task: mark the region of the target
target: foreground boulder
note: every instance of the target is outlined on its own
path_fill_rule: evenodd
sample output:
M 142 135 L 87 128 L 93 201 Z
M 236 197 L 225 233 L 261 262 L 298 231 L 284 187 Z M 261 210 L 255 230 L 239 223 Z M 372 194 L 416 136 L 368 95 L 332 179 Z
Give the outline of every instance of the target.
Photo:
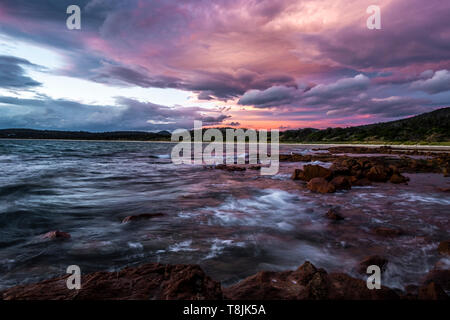
M 325 193 L 334 193 L 336 190 L 335 186 L 323 178 L 313 178 L 308 182 L 307 187 L 310 190 L 314 192 Z
M 206 276 L 200 267 L 196 265 L 165 265 L 153 263 L 133 268 L 126 268 L 118 272 L 97 272 L 83 276 L 81 282 L 82 290 L 67 290 L 66 280 L 69 275 L 29 285 L 16 286 L 3 292 L 3 300 L 154 300 L 215 300 L 222 299 L 222 292 L 220 284 Z
M 331 299 L 364 300 L 395 299 L 399 298 L 397 294 L 389 288 L 383 287 L 379 290 L 369 290 L 365 281 L 353 278 L 347 275 L 339 273 L 329 274 L 324 269 L 318 269 L 309 262 L 306 262 L 295 271 L 273 272 L 262 271 L 253 276 L 247 278 L 237 284 L 225 289 L 224 292 L 226 299 L 239 300 L 302 300 L 306 299 L 311 300 Z
M 16 286 L 0 293 L 0 300 L 220 300 L 224 299 L 239 300 L 344 300 L 395 300 L 400 298 L 398 292 L 383 286 L 378 290 L 369 290 L 365 281 L 342 273 L 332 273 L 328 274 L 325 270 L 317 268 L 309 262 L 305 263 L 295 271 L 273 272 L 263 271 L 249 277 L 230 287 L 222 289 L 220 283 L 213 280 L 206 275 L 198 265 L 164 265 L 156 263 L 145 264 L 138 267 L 129 267 L 117 272 L 96 272 L 82 276 L 80 290 L 67 290 L 66 282 L 69 275 L 32 284 Z M 400 297 L 404 299 L 448 299 L 444 290 L 448 290 L 449 270 L 434 270 L 428 274 L 420 287 L 414 286 L 414 290 Z
M 423 300 L 448 300 L 448 296 L 447 295 L 440 285 L 437 284 L 433 282 L 432 282 L 427 285 L 425 285 L 419 288 L 418 293 L 418 299 Z
M 433 270 L 432 270 L 427 274 L 423 280 L 423 285 L 427 285 L 431 283 L 435 283 L 437 284 L 445 290 L 450 292 L 450 270 L 446 269 L 447 270 L 441 270 L 435 269 Z

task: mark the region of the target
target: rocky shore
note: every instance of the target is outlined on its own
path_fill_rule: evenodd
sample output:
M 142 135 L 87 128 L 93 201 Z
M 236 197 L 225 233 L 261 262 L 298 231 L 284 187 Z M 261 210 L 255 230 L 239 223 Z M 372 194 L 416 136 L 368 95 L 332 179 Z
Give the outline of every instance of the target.
M 447 267 L 441 268 L 437 266 L 426 274 L 417 286 L 407 286 L 404 291 L 385 287 L 378 290 L 369 290 L 365 281 L 343 273 L 329 273 L 306 261 L 297 270 L 280 272 L 262 271 L 226 288 L 205 274 L 199 265 L 166 265 L 154 263 L 145 264 L 137 267 L 129 267 L 116 272 L 98 272 L 82 275 L 82 290 L 68 290 L 66 285 L 67 275 L 33 284 L 15 286 L 0 293 L 0 300 L 150 300 L 258 300 L 262 299 L 273 300 L 389 300 L 408 299 L 433 300 L 448 299 L 446 292 L 450 292 L 450 271 Z M 413 151 L 402 152 L 386 147 L 375 148 L 359 147 L 330 147 L 327 153 L 280 155 L 280 160 L 286 162 L 307 162 L 318 161 L 332 163 L 327 167 L 314 164 L 306 164 L 300 169 L 294 169 L 291 179 L 306 186 L 313 193 L 333 193 L 339 190 L 348 190 L 355 186 L 362 186 L 379 183 L 408 184 L 409 178 L 404 173 L 438 173 L 448 177 L 450 172 L 450 154 L 427 151 Z M 383 272 L 390 263 L 384 256 L 375 255 L 367 257 L 354 267 L 364 277 L 367 266 L 378 265 Z M 377 236 L 390 239 L 401 235 L 405 232 L 398 228 L 379 226 L 370 231 Z M 222 170 L 239 174 L 240 171 L 259 170 L 262 166 L 236 166 L 220 165 L 210 169 Z M 123 219 L 123 224 L 152 219 L 164 215 L 159 213 L 128 216 Z M 53 241 L 70 239 L 71 235 L 60 231 L 50 231 L 41 237 Z M 347 219 L 337 209 L 331 208 L 325 215 L 327 219 L 338 221 Z M 441 255 L 450 256 L 449 241 L 442 241 L 436 251 Z M 370 157 L 366 154 L 377 154 Z
M 0 293 L 0 299 L 5 300 L 224 300 L 383 300 L 415 299 L 426 300 L 444 300 L 448 298 L 444 290 L 449 290 L 450 270 L 433 271 L 428 274 L 420 287 L 408 288 L 408 292 L 403 292 L 382 286 L 379 290 L 369 290 L 364 281 L 342 273 L 328 273 L 324 270 L 317 268 L 310 262 L 306 262 L 295 271 L 276 272 L 262 271 L 239 282 L 227 288 L 223 288 L 220 283 L 208 277 L 198 265 L 167 265 L 152 263 L 123 269 L 117 272 L 96 272 L 82 276 L 81 283 L 83 287 L 79 290 L 68 290 L 66 284 L 68 275 L 33 284 L 16 286 Z

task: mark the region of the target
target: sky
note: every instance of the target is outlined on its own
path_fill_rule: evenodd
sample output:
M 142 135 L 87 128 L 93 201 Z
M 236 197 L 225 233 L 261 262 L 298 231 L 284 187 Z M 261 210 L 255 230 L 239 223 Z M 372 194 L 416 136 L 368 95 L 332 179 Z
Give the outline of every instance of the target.
M 101 131 L 135 130 L 152 131 L 192 128 L 194 120 L 201 120 L 205 126 L 215 127 L 226 126 L 259 129 L 281 129 L 344 127 L 395 120 L 450 106 L 450 1 L 430 0 L 136 0 L 0 0 L 0 128 L 20 128 Z M 69 30 L 66 25 L 69 5 L 78 5 L 81 10 L 81 30 Z M 371 4 L 381 8 L 381 29 L 368 29 L 366 22 L 371 15 L 366 11 Z

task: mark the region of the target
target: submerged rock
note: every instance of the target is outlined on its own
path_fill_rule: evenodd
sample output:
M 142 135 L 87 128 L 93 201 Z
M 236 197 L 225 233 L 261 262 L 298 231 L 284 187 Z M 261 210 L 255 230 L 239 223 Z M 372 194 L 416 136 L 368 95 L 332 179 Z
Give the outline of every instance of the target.
M 438 252 L 443 255 L 450 255 L 450 241 L 449 240 L 440 242 L 438 248 Z
M 388 260 L 383 257 L 376 255 L 371 256 L 367 257 L 360 262 L 358 266 L 358 272 L 366 275 L 367 269 L 370 265 L 375 265 L 379 267 L 381 271 L 385 271 L 386 267 L 388 263 Z
M 384 227 L 378 227 L 373 230 L 376 235 L 387 237 L 392 237 L 399 236 L 404 234 L 403 230 L 399 229 Z
M 70 239 L 71 237 L 71 235 L 69 233 L 63 232 L 56 230 L 58 231 L 51 231 L 41 236 L 44 239 L 57 240 L 61 240 Z
M 328 219 L 338 221 L 346 219 L 334 209 L 330 209 L 326 214 L 326 216 Z
M 336 190 L 335 186 L 323 178 L 313 178 L 308 182 L 307 187 L 310 190 L 314 192 L 325 193 L 334 193 Z
M 156 213 L 154 214 L 142 214 L 130 216 L 125 217 L 122 221 L 122 223 L 126 223 L 134 221 L 145 220 L 157 217 L 163 216 L 164 215 L 160 213 Z

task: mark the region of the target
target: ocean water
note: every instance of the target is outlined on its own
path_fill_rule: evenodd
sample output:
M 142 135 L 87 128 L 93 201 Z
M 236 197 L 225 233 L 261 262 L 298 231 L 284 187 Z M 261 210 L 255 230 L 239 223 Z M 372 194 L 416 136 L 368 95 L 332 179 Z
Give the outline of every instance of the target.
M 281 163 L 280 172 L 274 176 L 260 176 L 258 171 L 232 172 L 211 169 L 201 165 L 174 165 L 169 157 L 173 143 L 122 142 L 44 141 L 2 140 L 0 144 L 0 290 L 19 284 L 33 282 L 64 274 L 68 265 L 79 265 L 83 273 L 104 270 L 115 270 L 148 262 L 200 264 L 208 275 L 228 286 L 260 270 L 282 270 L 295 269 L 307 260 L 331 272 L 343 272 L 363 278 L 355 272 L 356 263 L 368 255 L 379 254 L 389 258 L 388 267 L 382 278 L 383 285 L 401 288 L 408 284 L 418 284 L 424 275 L 438 263 L 448 266 L 450 262 L 439 256 L 436 249 L 440 241 L 449 239 L 450 197 L 437 189 L 449 185 L 449 179 L 437 174 L 411 174 L 409 185 L 376 184 L 327 195 L 312 194 L 298 183 L 290 180 L 291 172 L 305 163 Z M 377 226 L 400 227 L 407 234 L 396 238 L 382 238 L 373 234 L 372 229 Z M 52 229 L 71 233 L 71 239 L 67 241 L 43 240 L 41 236 Z M 144 213 L 160 213 L 164 215 L 151 219 L 122 224 L 123 217 Z M 338 207 L 347 220 L 336 223 L 323 216 L 330 207 Z M 308 147 L 283 145 L 281 153 L 296 152 L 306 154 L 314 151 Z

